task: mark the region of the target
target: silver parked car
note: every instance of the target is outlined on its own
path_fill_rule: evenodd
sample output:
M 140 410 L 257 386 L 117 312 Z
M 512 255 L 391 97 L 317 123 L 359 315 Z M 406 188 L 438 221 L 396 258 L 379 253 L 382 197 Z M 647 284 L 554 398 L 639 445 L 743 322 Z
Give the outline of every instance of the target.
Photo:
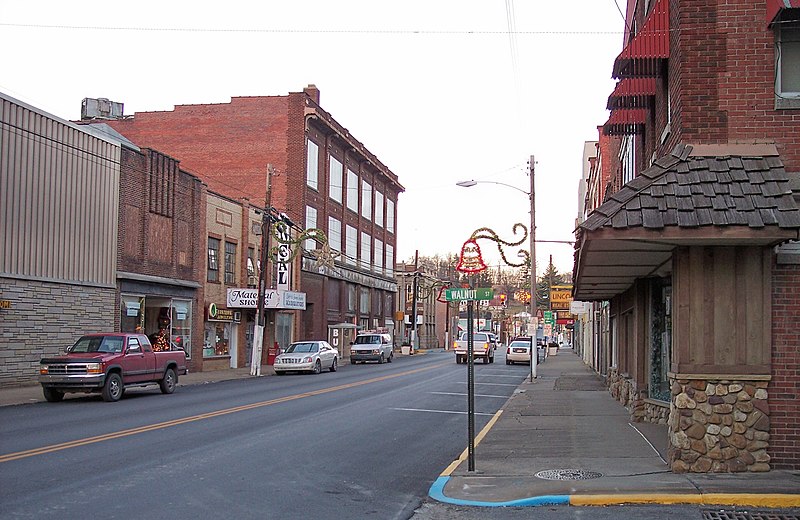
M 305 371 L 317 374 L 324 369 L 328 369 L 332 372 L 336 371 L 338 367 L 338 351 L 325 341 L 299 341 L 289 345 L 284 352 L 275 357 L 274 368 L 276 375 L 281 375 L 291 371 Z

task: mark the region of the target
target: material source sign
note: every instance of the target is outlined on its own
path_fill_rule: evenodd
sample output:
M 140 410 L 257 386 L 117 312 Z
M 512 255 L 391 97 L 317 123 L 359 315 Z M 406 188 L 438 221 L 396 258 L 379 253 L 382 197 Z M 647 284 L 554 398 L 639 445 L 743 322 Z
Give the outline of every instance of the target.
M 446 289 L 445 293 L 446 301 L 463 301 L 486 300 L 491 300 L 493 297 L 493 288 L 478 288 L 474 289 L 464 288 L 456 288 L 454 289 Z
M 306 293 L 273 289 L 266 289 L 264 296 L 264 307 L 267 309 L 281 309 L 302 310 L 306 310 Z M 226 303 L 228 308 L 257 308 L 258 293 L 258 289 L 246 288 L 231 288 L 227 290 L 227 299 Z

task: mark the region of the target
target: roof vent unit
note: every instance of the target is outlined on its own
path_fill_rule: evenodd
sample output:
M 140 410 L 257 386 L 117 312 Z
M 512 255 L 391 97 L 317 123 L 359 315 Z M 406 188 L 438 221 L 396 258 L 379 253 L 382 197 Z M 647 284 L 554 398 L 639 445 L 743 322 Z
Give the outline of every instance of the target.
M 111 101 L 105 98 L 84 98 L 82 102 L 81 115 L 81 120 L 104 119 L 119 119 L 123 118 L 123 110 L 124 104 Z

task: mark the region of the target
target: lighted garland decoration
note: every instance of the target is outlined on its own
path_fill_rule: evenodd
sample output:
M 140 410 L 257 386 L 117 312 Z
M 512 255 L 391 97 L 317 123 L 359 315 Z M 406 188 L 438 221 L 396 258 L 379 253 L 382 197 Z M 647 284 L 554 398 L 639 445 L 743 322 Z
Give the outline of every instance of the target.
M 300 232 L 296 238 L 291 238 L 287 224 L 283 222 L 276 222 L 271 229 L 272 236 L 279 245 L 271 248 L 269 253 L 273 258 L 277 259 L 279 251 L 280 245 L 289 245 L 291 253 L 287 261 L 293 261 L 301 250 L 301 245 L 305 240 L 312 239 L 321 244 L 320 248 L 308 252 L 314 257 L 317 266 L 333 269 L 335 260 L 341 253 L 331 249 L 326 235 L 321 229 L 315 228 L 306 229 Z M 285 239 L 283 233 L 290 238 Z
M 502 246 L 514 247 L 522 244 L 528 237 L 528 229 L 523 223 L 515 223 L 512 229 L 514 235 L 517 235 L 519 229 L 521 228 L 524 234 L 518 241 L 514 242 L 505 241 L 499 237 L 495 231 L 487 227 L 480 228 L 475 230 L 470 237 L 470 240 L 487 239 L 495 242 L 502 259 L 506 264 L 512 267 L 523 267 L 530 264 L 530 253 L 523 249 L 518 250 L 526 259 L 520 263 L 515 263 L 508 260 Z

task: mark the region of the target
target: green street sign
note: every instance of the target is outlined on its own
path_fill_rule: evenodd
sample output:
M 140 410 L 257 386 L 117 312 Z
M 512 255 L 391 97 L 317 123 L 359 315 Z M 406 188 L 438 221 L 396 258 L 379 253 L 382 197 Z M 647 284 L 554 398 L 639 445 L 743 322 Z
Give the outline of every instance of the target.
M 555 324 L 555 320 L 552 311 L 545 311 L 544 314 L 544 322 L 547 324 L 551 324 L 551 325 Z
M 486 300 L 491 300 L 493 297 L 493 288 L 478 288 L 474 289 L 460 288 L 455 289 L 446 289 L 445 292 L 446 301 L 463 301 Z

